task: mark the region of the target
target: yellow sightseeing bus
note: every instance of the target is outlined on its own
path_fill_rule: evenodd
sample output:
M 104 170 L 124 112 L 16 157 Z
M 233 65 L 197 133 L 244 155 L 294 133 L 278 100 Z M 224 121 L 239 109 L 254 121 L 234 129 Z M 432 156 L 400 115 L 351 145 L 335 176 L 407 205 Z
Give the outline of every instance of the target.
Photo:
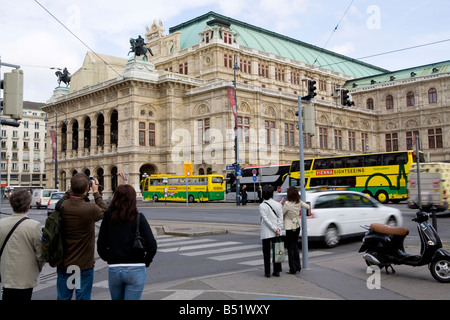
M 342 156 L 336 156 L 308 159 L 304 159 L 305 169 L 305 189 L 309 190 L 323 186 L 330 186 L 345 187 L 349 190 L 359 191 L 367 194 L 376 199 L 382 203 L 386 203 L 390 201 L 397 203 L 408 198 L 407 191 L 407 185 L 411 164 L 416 162 L 416 151 L 401 151 L 399 152 L 389 152 Z M 291 164 L 289 175 L 289 185 L 294 186 L 300 186 L 300 181 L 299 160 L 294 160 Z M 424 163 L 424 157 L 422 152 L 419 152 L 420 156 L 420 162 Z
M 181 202 L 187 200 L 192 203 L 196 201 L 203 202 L 219 200 L 224 200 L 225 196 L 225 180 L 223 176 L 211 174 L 211 175 L 176 176 L 168 175 L 152 175 L 141 181 L 144 200 L 163 201 L 177 201 Z M 186 190 L 186 179 L 187 181 L 187 193 Z

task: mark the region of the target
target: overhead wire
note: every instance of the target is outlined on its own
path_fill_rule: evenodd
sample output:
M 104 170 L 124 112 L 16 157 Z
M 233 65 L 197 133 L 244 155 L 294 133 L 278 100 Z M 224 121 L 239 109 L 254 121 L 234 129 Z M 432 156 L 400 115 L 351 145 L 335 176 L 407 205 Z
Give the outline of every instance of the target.
M 408 50 L 415 49 L 428 46 L 446 42 L 450 41 L 450 37 L 449 39 L 446 39 L 432 42 L 418 45 L 409 47 L 402 48 L 384 52 L 379 53 L 362 57 L 345 60 L 320 66 L 321 67 L 326 67 L 339 64 L 344 63 L 351 61 L 355 61 L 367 59 L 379 56 L 400 52 Z
M 123 78 L 124 77 L 120 74 L 102 58 L 96 51 L 91 48 L 81 39 L 64 24 L 54 15 L 37 0 L 34 1 L 41 7 L 52 17 L 62 26 L 79 41 L 87 48 L 92 52 L 102 61 L 111 69 L 121 77 Z
M 321 49 L 322 49 L 319 54 L 316 58 L 312 65 L 316 65 L 315 64 L 323 52 L 323 51 L 326 47 L 334 34 L 338 28 L 354 1 L 355 0 L 352 0 L 348 6 L 346 10 L 340 19 L 338 23 L 332 32 L 330 36 L 326 42 L 322 47 Z

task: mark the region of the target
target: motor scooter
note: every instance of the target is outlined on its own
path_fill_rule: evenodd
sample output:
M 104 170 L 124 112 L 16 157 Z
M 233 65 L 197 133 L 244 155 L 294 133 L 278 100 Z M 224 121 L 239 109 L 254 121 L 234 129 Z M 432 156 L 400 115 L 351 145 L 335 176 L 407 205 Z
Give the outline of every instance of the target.
M 442 248 L 442 243 L 434 227 L 428 221 L 429 217 L 429 213 L 423 212 L 420 207 L 413 221 L 417 222 L 417 227 L 421 242 L 421 249 L 419 255 L 411 255 L 406 252 L 404 248 L 404 240 L 409 233 L 409 229 L 402 227 L 394 227 L 382 224 L 374 223 L 369 226 L 360 226 L 368 230 L 363 239 L 363 244 L 358 252 L 366 252 L 363 256 L 368 266 L 375 265 L 381 268 L 386 268 L 386 273 L 389 273 L 388 267 L 395 273 L 395 271 L 392 265 L 407 265 L 416 267 L 429 264 L 429 268 L 432 275 L 437 281 L 444 283 L 450 283 L 450 252 Z

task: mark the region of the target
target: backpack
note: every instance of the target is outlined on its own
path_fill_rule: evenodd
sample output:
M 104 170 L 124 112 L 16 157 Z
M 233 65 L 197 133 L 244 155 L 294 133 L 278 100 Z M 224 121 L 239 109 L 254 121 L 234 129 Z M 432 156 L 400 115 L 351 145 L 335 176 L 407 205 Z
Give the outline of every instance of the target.
M 42 241 L 43 257 L 46 262 L 48 262 L 51 267 L 55 267 L 62 263 L 64 254 L 62 232 L 62 206 L 59 211 L 55 209 L 46 219 L 45 225 L 42 230 Z

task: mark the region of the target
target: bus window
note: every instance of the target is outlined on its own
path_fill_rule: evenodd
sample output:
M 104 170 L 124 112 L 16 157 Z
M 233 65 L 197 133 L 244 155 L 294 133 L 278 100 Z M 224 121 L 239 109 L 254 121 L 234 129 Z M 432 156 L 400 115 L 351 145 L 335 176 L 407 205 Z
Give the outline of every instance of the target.
M 379 155 L 368 155 L 364 156 L 364 166 L 376 166 L 382 164 L 380 163 L 379 162 Z
M 426 163 L 425 158 L 423 153 L 419 153 L 420 155 L 419 159 L 420 163 L 425 163 L 425 161 Z M 417 159 L 416 152 L 413 152 L 412 154 L 414 164 L 415 163 L 417 163 Z
M 300 167 L 299 163 L 301 163 L 297 160 L 293 161 L 290 168 L 290 172 L 296 172 L 300 171 Z M 305 171 L 307 171 L 311 170 L 311 168 L 313 160 L 311 159 L 305 159 L 304 161 L 304 165 Z
M 218 183 L 222 184 L 223 182 L 223 178 L 221 177 L 212 177 L 211 180 L 212 183 Z

